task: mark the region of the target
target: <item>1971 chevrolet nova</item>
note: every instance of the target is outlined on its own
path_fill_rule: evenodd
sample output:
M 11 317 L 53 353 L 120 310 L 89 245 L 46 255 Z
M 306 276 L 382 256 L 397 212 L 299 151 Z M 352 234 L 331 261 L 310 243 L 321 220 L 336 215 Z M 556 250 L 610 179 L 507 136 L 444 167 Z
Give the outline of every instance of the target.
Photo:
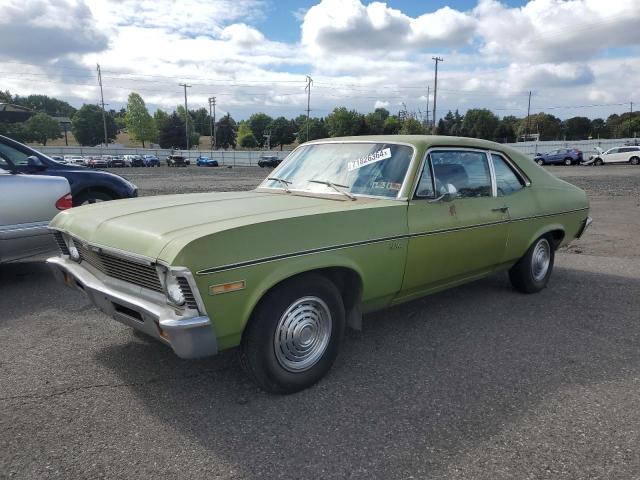
M 59 214 L 51 224 L 62 254 L 48 260 L 59 280 L 86 293 L 96 306 L 119 321 L 161 340 L 183 359 L 204 356 L 241 345 L 241 357 L 249 374 L 267 391 L 287 393 L 309 387 L 327 372 L 335 358 L 346 325 L 359 328 L 362 314 L 480 278 L 498 270 L 508 270 L 514 288 L 530 294 L 545 288 L 552 270 L 555 250 L 581 236 L 590 223 L 586 193 L 555 177 L 519 153 L 498 144 L 474 139 L 431 136 L 370 136 L 313 141 L 297 148 L 257 189 L 247 192 L 189 194 L 116 201 L 73 209 Z

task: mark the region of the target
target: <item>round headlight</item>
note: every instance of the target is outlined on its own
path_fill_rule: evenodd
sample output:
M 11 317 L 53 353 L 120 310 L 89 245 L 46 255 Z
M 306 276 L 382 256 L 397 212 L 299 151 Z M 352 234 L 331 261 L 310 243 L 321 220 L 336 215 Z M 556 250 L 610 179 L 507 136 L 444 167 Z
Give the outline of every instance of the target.
M 76 246 L 71 243 L 68 247 L 69 253 L 70 258 L 75 261 L 79 261 L 80 259 L 80 254 Z
M 169 283 L 167 286 L 167 294 L 170 301 L 174 304 L 178 306 L 182 306 L 185 302 L 185 298 L 183 293 L 181 289 L 177 283 Z

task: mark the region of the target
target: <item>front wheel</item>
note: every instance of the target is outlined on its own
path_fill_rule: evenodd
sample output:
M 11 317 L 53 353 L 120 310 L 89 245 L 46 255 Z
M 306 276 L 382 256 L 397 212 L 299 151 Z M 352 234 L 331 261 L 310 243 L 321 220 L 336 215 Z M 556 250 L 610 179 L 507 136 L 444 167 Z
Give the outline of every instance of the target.
M 597 166 L 602 166 L 603 164 L 603 160 L 599 158 L 597 158 L 596 160 L 595 158 L 594 165 Z
M 268 292 L 256 308 L 244 333 L 241 345 L 241 360 L 247 372 L 260 387 L 268 392 L 286 394 L 307 388 L 315 383 L 325 375 L 335 360 L 345 327 L 345 314 L 342 299 L 335 285 L 325 277 L 315 274 L 307 274 L 283 283 Z
M 519 291 L 525 293 L 535 293 L 540 291 L 545 288 L 551 275 L 554 263 L 555 255 L 554 247 L 550 237 L 545 235 L 537 239 L 524 255 L 509 271 L 509 275 L 512 285 Z

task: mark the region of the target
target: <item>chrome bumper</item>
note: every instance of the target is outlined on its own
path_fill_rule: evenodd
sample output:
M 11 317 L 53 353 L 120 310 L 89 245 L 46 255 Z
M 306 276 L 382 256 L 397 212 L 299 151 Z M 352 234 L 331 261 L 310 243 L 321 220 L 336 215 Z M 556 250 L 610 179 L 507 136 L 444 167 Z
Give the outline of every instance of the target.
M 47 261 L 57 280 L 70 287 L 82 290 L 99 309 L 121 323 L 147 334 L 170 346 L 179 357 L 189 359 L 217 354 L 217 338 L 208 316 L 199 316 L 186 318 L 181 316 L 172 307 L 154 302 L 108 285 L 95 274 L 77 263 L 63 257 L 51 257 Z
M 587 217 L 584 222 L 577 234 L 576 237 L 578 239 L 582 237 L 585 232 L 589 227 L 592 223 L 593 221 L 591 217 Z

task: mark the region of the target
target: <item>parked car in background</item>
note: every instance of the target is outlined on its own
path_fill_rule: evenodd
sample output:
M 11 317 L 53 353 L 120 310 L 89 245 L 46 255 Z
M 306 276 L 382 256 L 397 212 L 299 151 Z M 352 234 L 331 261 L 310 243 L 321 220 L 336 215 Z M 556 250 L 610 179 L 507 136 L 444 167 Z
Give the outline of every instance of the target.
M 621 147 L 615 147 L 603 152 L 597 153 L 591 156 L 584 164 L 592 164 L 598 166 L 608 163 L 628 163 L 634 165 L 640 165 L 640 146 L 623 146 Z
M 198 166 L 213 167 L 217 167 L 219 166 L 218 161 L 209 157 L 205 156 L 199 156 L 196 160 L 197 167 Z
M 124 198 L 136 197 L 138 192 L 135 185 L 121 177 L 112 173 L 101 171 L 92 171 L 78 165 L 64 165 L 54 161 L 42 153 L 16 141 L 0 135 L 0 161 L 4 161 L 7 166 L 6 170 L 35 175 L 60 176 L 67 179 L 71 187 L 74 206 Z
M 124 158 L 120 156 L 113 156 L 108 160 L 107 161 L 108 163 L 108 167 L 113 168 L 118 168 L 125 167 L 126 165 Z
M 123 158 L 127 167 L 140 167 L 144 166 L 144 161 L 140 155 L 131 154 L 129 155 L 124 155 Z
M 54 239 L 47 227 L 50 221 L 61 210 L 71 208 L 72 202 L 69 183 L 65 178 L 48 176 L 34 176 L 17 173 L 11 173 L 8 169 L 9 165 L 0 158 L 0 263 L 16 260 L 49 251 L 55 249 Z
M 583 153 L 577 149 L 559 149 L 546 153 L 539 153 L 534 156 L 534 161 L 540 165 L 555 164 L 563 164 L 567 166 L 576 165 L 580 164 L 583 160 Z
M 148 154 L 142 156 L 144 164 L 147 167 L 158 167 L 160 166 L 160 162 L 158 158 L 154 155 L 150 154 Z
M 166 160 L 169 167 L 185 167 L 189 164 L 188 163 L 184 156 L 178 155 L 169 155 Z
M 258 162 L 258 165 L 263 168 L 266 167 L 276 168 L 282 161 L 278 156 L 274 155 L 262 155 Z
M 51 159 L 56 161 L 56 162 L 64 164 L 67 164 L 70 163 L 66 161 L 63 156 L 59 155 L 51 155 L 50 157 Z
M 65 155 L 64 158 L 66 164 L 82 165 L 86 165 L 86 161 L 84 156 L 78 155 Z
M 113 160 L 113 156 L 92 156 L 87 158 L 87 167 L 92 168 L 104 168 L 108 167 Z
M 289 393 L 311 386 L 327 372 L 336 357 L 346 324 L 358 328 L 364 313 L 401 303 L 501 271 L 508 271 L 514 288 L 525 293 L 536 293 L 546 287 L 553 269 L 555 250 L 581 236 L 589 224 L 589 204 L 585 192 L 533 164 L 528 157 L 501 144 L 470 138 L 388 135 L 328 139 L 302 144 L 253 191 L 188 194 L 148 197 L 60 213 L 51 223 L 61 248 L 60 256 L 48 260 L 58 280 L 87 294 L 96 306 L 119 321 L 160 340 L 185 359 L 209 355 L 240 345 L 242 362 L 257 384 L 270 392 Z M 532 303 L 518 297 L 511 300 L 515 308 L 526 309 Z

